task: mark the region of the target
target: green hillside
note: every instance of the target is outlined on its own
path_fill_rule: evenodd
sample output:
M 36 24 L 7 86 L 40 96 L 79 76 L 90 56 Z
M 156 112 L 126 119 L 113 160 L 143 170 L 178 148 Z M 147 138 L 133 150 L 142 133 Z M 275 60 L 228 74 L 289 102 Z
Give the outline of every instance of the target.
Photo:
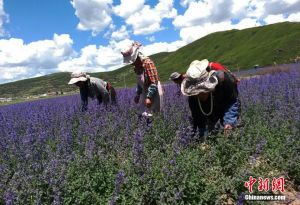
M 248 69 L 257 64 L 261 66 L 273 65 L 275 62 L 278 64 L 290 62 L 298 56 L 300 56 L 300 23 L 295 23 L 285 22 L 261 27 L 251 28 L 243 30 L 233 30 L 214 33 L 197 40 L 181 48 L 174 52 L 168 53 L 159 53 L 151 56 L 157 66 L 162 81 L 167 81 L 170 74 L 175 71 L 185 72 L 189 64 L 196 59 L 200 60 L 206 58 L 212 61 L 218 61 L 225 65 L 233 71 L 239 69 Z M 9 97 L 39 94 L 56 91 L 70 91 L 77 89 L 73 86 L 67 86 L 70 74 L 68 73 L 57 73 L 49 75 L 0 85 L 0 97 Z M 103 73 L 92 73 L 91 76 L 99 77 L 105 80 L 112 82 L 115 87 L 133 86 L 135 81 L 135 76 L 131 66 L 126 66 L 117 70 Z

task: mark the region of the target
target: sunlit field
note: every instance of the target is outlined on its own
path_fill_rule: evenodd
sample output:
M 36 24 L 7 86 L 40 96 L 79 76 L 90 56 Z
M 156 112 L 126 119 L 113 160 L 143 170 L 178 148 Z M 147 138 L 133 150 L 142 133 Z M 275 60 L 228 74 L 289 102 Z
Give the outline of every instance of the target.
M 290 71 L 264 75 L 242 80 L 238 86 L 242 103 L 242 118 L 244 126 L 233 131 L 230 135 L 225 137 L 222 133 L 216 136 L 210 136 L 207 140 L 208 148 L 204 149 L 196 138 L 191 137 L 189 108 L 186 97 L 176 95 L 179 89 L 174 85 L 165 85 L 164 111 L 150 121 L 138 117 L 136 106 L 133 101 L 134 89 L 118 89 L 118 106 L 106 107 L 97 105 L 96 101 L 90 101 L 87 112 L 81 112 L 79 95 L 9 105 L 0 107 L 0 204 L 173 204 L 207 204 L 242 203 L 243 195 L 249 191 L 243 184 L 249 180 L 249 176 L 266 178 L 285 177 L 285 187 L 299 191 L 300 179 L 300 71 L 292 68 Z M 255 183 L 254 194 L 269 194 L 258 191 Z

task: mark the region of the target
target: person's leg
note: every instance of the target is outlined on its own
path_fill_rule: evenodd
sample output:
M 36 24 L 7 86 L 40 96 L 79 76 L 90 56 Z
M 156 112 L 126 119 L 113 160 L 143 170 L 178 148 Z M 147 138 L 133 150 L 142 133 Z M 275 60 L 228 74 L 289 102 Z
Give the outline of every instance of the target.
M 163 88 L 160 82 L 159 80 L 158 84 L 158 88 L 159 102 L 160 103 L 159 108 L 160 113 L 162 111 L 164 106 L 163 103 L 164 102 L 163 99 L 164 93 Z
M 139 114 L 141 114 L 147 110 L 147 109 L 144 103 L 146 97 L 146 93 L 144 91 L 140 96 L 139 102 L 138 105 L 138 110 Z
M 111 102 L 112 104 L 116 104 L 117 102 L 116 96 L 116 92 L 114 88 L 112 87 L 110 87 L 110 96 Z
M 160 110 L 160 97 L 158 93 L 157 93 L 153 96 L 152 100 L 152 104 L 150 108 L 151 111 L 155 112 L 159 112 Z
M 222 119 L 221 120 L 220 116 L 211 116 L 208 120 L 207 125 L 208 123 L 208 134 L 211 135 L 216 135 L 222 131 L 224 129 Z
M 238 104 L 238 113 L 239 113 L 236 126 L 237 128 L 245 126 L 244 125 L 244 124 L 241 117 L 242 110 L 241 109 L 241 102 L 240 98 L 237 98 Z
M 102 101 L 102 97 L 103 96 L 99 95 L 98 94 L 97 99 L 99 106 L 101 104 L 103 100 Z

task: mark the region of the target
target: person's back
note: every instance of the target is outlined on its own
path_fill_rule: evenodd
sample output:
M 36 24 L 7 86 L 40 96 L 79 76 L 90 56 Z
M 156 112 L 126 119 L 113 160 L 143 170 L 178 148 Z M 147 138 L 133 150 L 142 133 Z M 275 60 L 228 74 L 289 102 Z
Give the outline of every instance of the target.
M 110 102 L 114 104 L 115 102 L 116 104 L 116 94 L 115 90 L 111 85 L 111 84 L 101 79 L 94 77 L 90 77 L 90 83 L 89 92 L 91 92 L 91 97 L 95 97 L 94 96 L 98 99 L 99 104 L 100 103 L 102 102 L 106 104 Z
M 107 102 L 108 98 L 107 99 L 108 95 L 108 92 L 106 88 L 107 83 L 101 79 L 94 77 L 90 77 L 90 84 L 91 84 L 90 88 L 91 94 L 96 96 L 98 98 L 100 96 L 102 97 L 104 102 Z

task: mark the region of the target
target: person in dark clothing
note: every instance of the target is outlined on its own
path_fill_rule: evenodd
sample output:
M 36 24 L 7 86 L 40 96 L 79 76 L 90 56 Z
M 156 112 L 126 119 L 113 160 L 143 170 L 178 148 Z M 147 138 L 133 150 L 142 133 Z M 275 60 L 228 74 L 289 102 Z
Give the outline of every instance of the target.
M 81 110 L 86 112 L 88 104 L 88 99 L 89 97 L 93 99 L 97 97 L 98 103 L 99 104 L 103 103 L 106 105 L 110 103 L 112 104 L 116 104 L 116 92 L 115 90 L 109 82 L 106 82 L 101 79 L 93 77 L 91 77 L 84 72 L 73 72 L 71 75 L 71 79 L 68 84 L 74 84 L 79 87 L 80 91 L 81 101 Z
M 223 70 L 211 70 L 208 66 L 209 63 L 206 59 L 201 61 L 196 60 L 192 62 L 187 71 L 186 76 L 181 85 L 181 91 L 183 95 L 188 96 L 188 101 L 192 116 L 193 132 L 198 132 L 201 137 L 208 133 L 216 134 L 222 129 L 226 132 L 238 126 L 241 109 L 241 103 L 239 99 L 236 80 L 232 74 Z

